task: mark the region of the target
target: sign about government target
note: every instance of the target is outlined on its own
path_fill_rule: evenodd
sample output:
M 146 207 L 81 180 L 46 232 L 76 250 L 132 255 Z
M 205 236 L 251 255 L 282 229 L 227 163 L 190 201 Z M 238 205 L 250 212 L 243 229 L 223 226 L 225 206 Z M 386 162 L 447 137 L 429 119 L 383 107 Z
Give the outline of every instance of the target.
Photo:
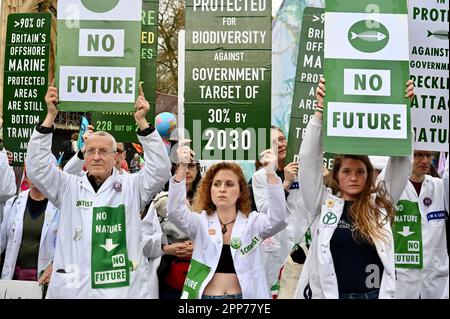
M 270 147 L 271 93 L 271 0 L 186 0 L 186 45 L 185 86 L 185 126 L 193 143 L 193 149 L 199 159 L 214 160 L 257 160 L 261 151 Z
M 134 103 L 138 93 L 138 84 L 140 76 L 140 59 L 141 45 L 140 40 L 142 0 L 58 0 L 58 7 L 57 76 L 56 80 L 60 102 L 59 109 L 63 111 L 91 111 L 118 112 L 133 111 Z
M 353 1 L 341 0 L 327 0 L 325 18 L 325 46 L 324 46 L 326 90 L 324 117 L 324 147 L 327 152 L 336 153 L 401 156 L 411 154 L 411 126 L 409 101 L 405 96 L 406 83 L 409 77 L 408 59 L 409 61 L 407 0 L 388 1 L 374 0 Z
M 46 113 L 45 96 L 48 85 L 48 66 L 50 47 L 51 14 L 47 13 L 35 13 L 31 14 L 12 14 L 8 15 L 6 38 L 5 53 L 3 99 L 3 136 L 5 148 L 13 153 L 13 166 L 22 166 L 26 155 L 28 143 L 34 128 L 44 118 Z

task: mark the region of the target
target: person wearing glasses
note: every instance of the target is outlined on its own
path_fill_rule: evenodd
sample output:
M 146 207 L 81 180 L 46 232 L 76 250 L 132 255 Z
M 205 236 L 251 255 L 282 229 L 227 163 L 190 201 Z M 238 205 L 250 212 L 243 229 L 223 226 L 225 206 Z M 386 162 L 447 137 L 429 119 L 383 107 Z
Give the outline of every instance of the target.
M 150 107 L 140 88 L 140 96 L 136 99 L 134 117 L 139 128 L 137 135 L 145 151 L 146 163 L 144 169 L 137 174 L 118 174 L 114 167 L 117 156 L 117 148 L 115 140 L 109 133 L 101 131 L 92 133 L 86 141 L 84 156 L 88 172 L 82 176 L 71 175 L 58 169 L 50 160 L 53 126 L 58 110 L 56 106 L 58 99 L 57 87 L 50 86 L 46 94 L 47 114 L 44 122 L 36 127 L 29 142 L 26 160 L 29 178 L 41 191 L 61 212 L 52 275 L 46 298 L 93 298 L 150 298 L 150 276 L 148 270 L 148 260 L 143 255 L 140 212 L 161 189 L 170 177 L 170 161 L 164 144 L 158 133 L 144 118 Z
M 124 144 L 125 143 L 117 142 L 117 157 L 115 163 L 115 168 L 118 170 L 119 174 L 129 174 L 128 163 L 127 165 L 126 158 L 126 152 Z
M 449 298 L 448 284 L 449 276 L 449 263 L 447 251 L 446 232 L 446 220 L 448 216 L 448 212 L 445 207 L 445 194 L 443 180 L 432 176 L 428 175 L 433 158 L 432 151 L 415 150 L 412 171 L 410 178 L 397 205 L 397 210 L 393 229 L 394 233 L 396 260 L 397 282 L 397 298 L 416 299 L 430 299 Z

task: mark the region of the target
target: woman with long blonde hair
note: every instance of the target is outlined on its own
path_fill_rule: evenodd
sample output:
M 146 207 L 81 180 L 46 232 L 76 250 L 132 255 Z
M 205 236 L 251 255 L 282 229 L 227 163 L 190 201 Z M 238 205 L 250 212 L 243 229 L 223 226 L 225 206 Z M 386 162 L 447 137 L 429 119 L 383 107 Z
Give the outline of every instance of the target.
M 272 150 L 263 151 L 261 161 L 266 171 L 268 183 L 267 192 L 269 206 L 267 215 L 251 211 L 250 196 L 244 175 L 238 163 L 222 162 L 210 167 L 199 184 L 194 200 L 192 213 L 187 207 L 185 200 L 185 188 L 186 166 L 193 160 L 194 154 L 184 140 L 177 151 L 180 165 L 174 177 L 170 180 L 168 204 L 168 219 L 193 240 L 195 244 L 190 266 L 183 288 L 182 298 L 223 299 L 260 298 L 269 298 L 269 288 L 266 282 L 260 247 L 262 240 L 275 234 L 286 227 L 287 221 L 286 205 L 281 180 L 275 173 L 276 156 Z
M 388 162 L 383 180 L 376 185 L 373 179 L 373 168 L 367 155 L 337 155 L 325 187 L 322 180 L 323 153 L 322 144 L 322 122 L 323 100 L 325 93 L 325 82 L 322 78 L 316 93 L 318 103 L 316 111 L 307 128 L 305 137 L 302 143 L 299 156 L 299 166 L 303 168 L 299 175 L 301 195 L 305 204 L 304 218 L 311 221 L 312 243 L 296 291 L 296 298 L 372 299 L 383 298 L 395 298 L 396 285 L 395 280 L 394 245 L 391 227 L 394 216 L 394 206 L 400 197 L 408 179 L 411 169 L 411 156 L 391 157 Z M 414 94 L 412 81 L 407 81 L 406 98 L 412 98 Z

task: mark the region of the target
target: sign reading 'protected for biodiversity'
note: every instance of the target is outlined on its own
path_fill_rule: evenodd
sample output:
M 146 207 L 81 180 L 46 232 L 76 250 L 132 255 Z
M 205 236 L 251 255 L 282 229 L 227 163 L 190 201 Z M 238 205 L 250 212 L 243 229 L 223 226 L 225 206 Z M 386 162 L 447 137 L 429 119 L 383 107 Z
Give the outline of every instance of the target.
M 142 0 L 58 0 L 58 17 L 57 70 L 56 85 L 59 91 L 60 104 L 59 109 L 63 111 L 100 111 L 111 112 L 118 111 L 122 112 L 134 110 L 134 103 L 137 97 L 140 66 L 140 35 Z
M 210 160 L 257 160 L 261 152 L 270 147 L 271 93 L 271 0 L 235 0 L 231 1 L 209 0 L 186 0 L 186 45 L 185 86 L 185 126 L 193 143 L 193 149 L 199 159 Z
M 327 152 L 374 155 L 407 155 L 411 153 L 411 130 L 409 101 L 405 96 L 406 83 L 409 77 L 408 60 L 409 61 L 407 0 L 394 1 L 368 0 L 363 1 L 327 0 L 325 20 L 325 45 L 324 49 L 326 89 L 324 123 L 325 130 L 324 139 L 324 147 Z

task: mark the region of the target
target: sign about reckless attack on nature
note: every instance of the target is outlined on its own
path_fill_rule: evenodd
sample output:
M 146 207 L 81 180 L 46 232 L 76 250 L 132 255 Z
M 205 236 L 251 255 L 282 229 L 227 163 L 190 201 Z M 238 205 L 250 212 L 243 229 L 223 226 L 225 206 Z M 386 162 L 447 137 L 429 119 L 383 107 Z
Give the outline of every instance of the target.
M 130 112 L 134 110 L 134 105 L 138 92 L 138 84 L 140 76 L 140 40 L 142 0 L 118 0 L 114 1 L 98 0 L 58 0 L 58 16 L 57 71 L 56 81 L 59 93 L 59 109 L 63 111 L 78 111 Z
M 48 67 L 50 47 L 51 13 L 34 13 L 32 14 L 12 14 L 8 15 L 5 51 L 3 105 L 3 136 L 5 148 L 13 153 L 13 166 L 22 166 L 24 162 L 28 144 L 34 128 L 46 115 L 45 96 L 48 86 Z
M 228 1 L 216 0 L 186 0 L 186 55 L 185 78 L 185 127 L 190 135 L 185 136 L 193 141 L 192 147 L 198 159 L 256 160 L 261 151 L 270 147 L 271 97 L 271 0 L 232 0 Z
M 414 149 L 433 151 L 449 151 L 449 46 L 449 0 L 435 1 L 409 0 L 409 26 L 410 48 L 410 74 L 415 83 L 415 97 L 411 105 L 411 111 L 412 125 L 415 135 Z
M 142 28 L 140 32 L 141 45 L 140 62 L 140 81 L 146 98 L 150 105 L 150 109 L 146 117 L 149 123 L 154 123 L 156 104 L 156 68 L 157 50 L 158 28 L 158 18 L 159 4 L 158 0 L 143 0 L 141 20 Z M 136 133 L 138 128 L 132 112 L 92 112 L 91 117 L 91 124 L 95 126 L 95 130 L 101 130 L 106 131 L 113 135 L 117 141 L 126 142 L 139 142 Z
M 372 0 L 351 1 L 345 0 L 327 0 L 325 18 L 325 45 L 324 49 L 325 63 L 324 75 L 327 82 L 324 115 L 324 151 L 335 153 L 373 155 L 389 155 L 398 156 L 411 154 L 411 129 L 409 100 L 405 96 L 406 83 L 409 78 L 408 59 L 409 61 L 407 0 L 392 1 Z

